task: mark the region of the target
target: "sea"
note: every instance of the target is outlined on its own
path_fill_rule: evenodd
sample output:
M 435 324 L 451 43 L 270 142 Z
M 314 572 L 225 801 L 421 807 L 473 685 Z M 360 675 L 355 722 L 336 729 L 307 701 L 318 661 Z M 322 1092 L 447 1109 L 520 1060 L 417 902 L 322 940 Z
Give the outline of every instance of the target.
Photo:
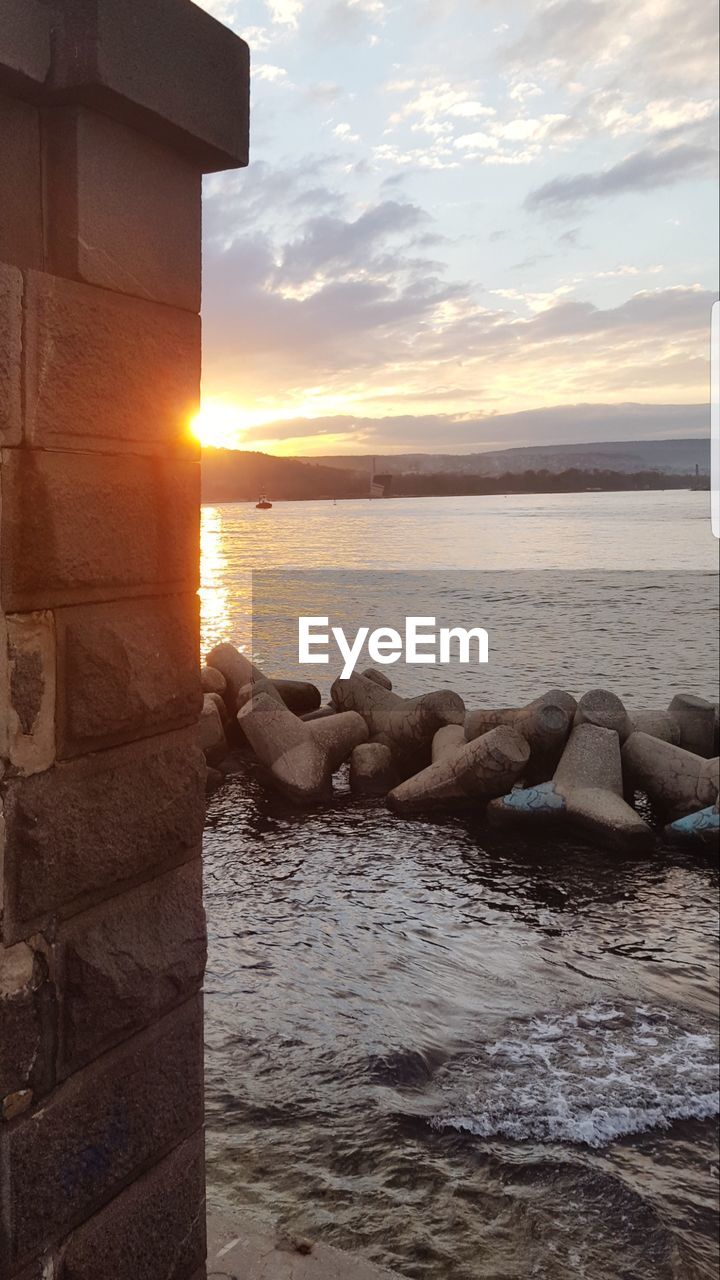
M 569 834 L 532 838 L 488 831 L 479 814 L 446 812 L 418 822 L 393 816 L 381 801 L 355 801 L 341 770 L 331 805 L 298 812 L 267 791 L 254 770 L 239 766 L 210 801 L 204 850 L 210 957 L 205 988 L 209 1199 L 218 1208 L 353 1251 L 414 1280 L 713 1280 L 718 1271 L 718 858 L 662 845 L 640 860 L 582 844 Z M 409 612 L 453 625 L 483 625 L 491 636 L 489 664 L 386 668 L 403 696 L 450 685 L 473 707 L 520 704 L 559 684 L 577 696 L 593 686 L 614 689 L 632 710 L 661 707 L 685 689 L 717 701 L 718 566 L 706 492 L 676 491 L 275 504 L 269 513 L 241 503 L 204 507 L 202 513 L 202 630 L 204 651 L 228 638 L 272 675 L 298 675 L 295 625 L 300 610 L 347 627 L 393 625 Z M 338 671 L 333 655 L 311 673 L 325 698 Z

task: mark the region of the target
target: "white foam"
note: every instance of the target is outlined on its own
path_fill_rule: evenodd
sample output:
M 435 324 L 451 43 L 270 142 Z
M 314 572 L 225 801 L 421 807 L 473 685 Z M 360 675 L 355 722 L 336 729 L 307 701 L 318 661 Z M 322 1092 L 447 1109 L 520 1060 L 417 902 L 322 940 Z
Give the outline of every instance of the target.
M 600 1148 L 621 1137 L 668 1126 L 679 1119 L 709 1119 L 719 1113 L 717 1038 L 706 1029 L 676 1026 L 665 1012 L 644 1007 L 620 1009 L 608 1004 L 595 1004 L 579 1010 L 512 1023 L 503 1037 L 485 1045 L 479 1055 L 448 1064 L 436 1081 L 446 1099 L 432 1121 L 433 1127 L 463 1130 L 484 1138 L 496 1137 L 543 1142 L 567 1142 Z

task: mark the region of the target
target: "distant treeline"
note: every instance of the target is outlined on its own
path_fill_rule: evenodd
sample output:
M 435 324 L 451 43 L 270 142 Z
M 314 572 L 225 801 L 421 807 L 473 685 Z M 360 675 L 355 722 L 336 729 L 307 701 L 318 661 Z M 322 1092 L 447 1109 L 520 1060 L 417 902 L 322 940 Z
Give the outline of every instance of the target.
M 369 496 L 370 474 L 250 452 L 208 449 L 203 452 L 202 483 L 203 501 L 211 503 L 256 501 L 264 492 L 271 501 L 364 498 Z M 531 470 L 492 477 L 460 473 L 402 473 L 388 478 L 388 497 L 470 496 L 488 494 L 578 492 L 591 490 L 614 491 L 623 490 L 709 488 L 709 478 L 705 476 L 666 474 L 655 471 L 644 471 L 630 474 L 608 470 L 570 468 L 559 473 L 543 470 Z
M 464 496 L 502 494 L 601 491 L 685 489 L 692 488 L 709 489 L 710 479 L 706 476 L 662 474 L 652 470 L 629 474 L 607 470 L 583 470 L 572 468 L 558 473 L 542 470 L 533 470 L 494 477 L 453 474 L 403 474 L 392 478 L 392 494 L 396 496 Z

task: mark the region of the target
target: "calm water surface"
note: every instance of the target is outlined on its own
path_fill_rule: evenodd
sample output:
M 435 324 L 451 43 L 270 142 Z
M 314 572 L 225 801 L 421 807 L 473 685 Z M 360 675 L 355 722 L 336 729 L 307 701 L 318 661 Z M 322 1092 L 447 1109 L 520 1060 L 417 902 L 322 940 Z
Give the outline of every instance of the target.
M 708 861 L 663 850 L 640 864 L 576 846 L 493 837 L 467 817 L 415 823 L 392 817 L 381 804 L 352 802 L 341 774 L 332 808 L 299 816 L 265 793 L 254 776 L 240 773 L 210 803 L 205 859 L 210 952 L 207 982 L 207 1058 L 210 1192 L 217 1204 L 248 1209 L 285 1226 L 360 1252 L 417 1280 L 565 1280 L 699 1280 L 717 1273 L 717 871 Z M 494 578 L 499 625 L 511 613 L 550 642 L 564 584 L 567 651 L 547 661 L 577 693 L 595 671 L 639 705 L 653 705 L 672 683 L 712 695 L 717 665 L 715 555 L 704 494 L 664 493 L 277 505 L 269 515 L 244 506 L 205 507 L 203 514 L 203 625 L 206 647 L 225 637 L 245 644 L 250 630 L 252 569 L 312 570 L 350 592 L 358 570 L 553 570 L 546 578 Z M 510 670 L 519 698 L 539 693 L 537 662 L 524 647 Z M 474 579 L 466 571 L 451 580 L 456 596 Z M 257 654 L 276 670 L 285 654 L 281 651 Z M 458 690 L 478 706 L 481 689 L 469 684 Z M 499 695 L 510 677 L 500 666 L 493 675 Z M 419 687 L 435 687 L 433 673 L 424 672 Z M 537 582 L 552 585 L 543 604 Z

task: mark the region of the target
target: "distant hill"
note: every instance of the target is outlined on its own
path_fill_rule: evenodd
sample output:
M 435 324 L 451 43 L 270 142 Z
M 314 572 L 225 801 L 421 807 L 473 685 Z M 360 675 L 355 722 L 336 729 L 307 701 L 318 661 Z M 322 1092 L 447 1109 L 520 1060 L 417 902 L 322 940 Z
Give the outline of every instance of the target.
M 495 476 L 540 470 L 556 474 L 572 469 L 611 471 L 623 474 L 656 471 L 671 475 L 691 475 L 697 465 L 702 475 L 710 473 L 710 438 L 561 445 L 544 445 L 468 454 L 429 454 L 421 453 L 376 456 L 377 469 L 392 475 L 451 473 L 461 475 Z M 332 455 L 312 459 L 324 467 L 355 471 L 367 476 L 372 468 L 372 455 Z
M 324 466 L 314 462 L 276 457 L 261 453 L 236 450 L 204 449 L 202 457 L 202 501 L 210 503 L 257 501 L 260 494 L 266 493 L 270 500 L 296 500 L 343 497 L 366 496 L 368 486 L 365 478 L 356 472 Z
M 695 486 L 694 476 L 696 464 L 702 476 L 700 488 L 709 485 L 709 445 L 705 440 L 609 445 L 552 446 L 501 451 L 479 455 L 431 455 L 377 456 L 377 472 L 388 478 L 387 491 L 390 496 L 440 496 L 502 493 L 577 492 L 589 489 L 668 488 Z M 368 498 L 372 458 L 333 458 L 322 461 L 281 458 L 261 453 L 236 450 L 205 449 L 202 461 L 202 498 L 205 503 L 254 502 L 264 493 L 272 501 Z

